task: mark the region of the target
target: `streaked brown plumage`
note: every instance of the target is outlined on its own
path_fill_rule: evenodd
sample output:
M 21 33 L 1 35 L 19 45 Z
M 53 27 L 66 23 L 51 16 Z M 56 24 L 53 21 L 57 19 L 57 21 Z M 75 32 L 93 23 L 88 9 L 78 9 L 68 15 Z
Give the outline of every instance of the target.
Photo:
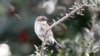
M 43 36 L 45 32 L 49 27 L 48 23 L 47 22 L 47 17 L 43 16 L 38 16 L 35 21 L 35 29 L 34 29 L 36 34 L 41 41 L 43 42 L 45 37 Z M 49 30 L 47 33 L 47 37 L 46 41 L 47 39 L 46 45 L 54 45 L 54 46 L 57 50 L 60 49 L 61 49 L 61 45 L 55 40 L 53 35 L 52 30 Z

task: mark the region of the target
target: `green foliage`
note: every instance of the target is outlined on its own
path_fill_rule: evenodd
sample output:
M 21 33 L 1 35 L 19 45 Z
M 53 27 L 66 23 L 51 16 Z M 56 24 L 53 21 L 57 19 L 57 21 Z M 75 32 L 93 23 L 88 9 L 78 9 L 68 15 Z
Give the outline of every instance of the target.
M 53 50 L 48 50 L 50 49 L 48 47 L 44 47 L 45 51 L 44 56 L 95 56 L 98 51 L 99 53 L 100 48 L 100 44 L 97 43 L 100 43 L 100 41 L 95 41 L 95 37 L 96 38 L 94 34 L 96 33 L 93 31 L 94 27 L 93 23 L 97 23 L 93 21 L 94 18 L 95 20 L 97 19 L 92 17 L 95 16 L 99 13 L 97 10 L 100 10 L 100 9 L 98 9 L 100 6 L 100 0 L 78 0 L 74 1 L 74 4 L 70 4 L 73 6 L 69 7 L 65 6 L 67 5 L 61 5 L 61 3 L 64 3 L 64 0 L 59 0 L 62 2 L 57 3 L 55 7 L 54 5 L 55 9 L 54 12 L 50 15 L 49 15 L 45 13 L 43 13 L 45 9 L 44 9 L 38 6 L 42 5 L 40 6 L 42 6 L 43 3 L 47 1 L 45 0 L 15 0 L 11 0 L 11 2 L 9 4 L 14 7 L 14 11 L 12 10 L 8 11 L 9 7 L 4 6 L 1 2 L 0 5 L 0 16 L 6 15 L 8 15 L 3 17 L 6 17 L 8 21 L 6 22 L 11 24 L 7 25 L 9 24 L 7 24 L 6 28 L 10 28 L 7 30 L 11 30 L 8 32 L 14 32 L 15 35 L 19 34 L 19 32 L 24 30 L 27 29 L 27 31 L 33 32 L 30 35 L 32 34 L 32 36 L 30 36 L 28 37 L 34 40 L 33 43 L 34 42 L 35 42 L 34 38 L 36 37 L 34 33 L 33 35 L 34 28 L 34 23 L 36 16 L 43 15 L 47 16 L 53 23 L 58 22 L 56 21 L 54 22 L 51 20 L 55 19 L 53 20 L 58 20 L 62 17 L 68 14 L 68 13 L 65 12 L 68 11 L 70 13 L 71 11 L 76 9 L 83 5 L 87 5 L 85 7 L 81 9 L 77 12 L 69 17 L 69 20 L 66 20 L 53 28 L 53 32 L 54 32 L 55 39 L 57 39 L 61 44 L 63 48 L 57 53 L 54 49 L 53 51 L 54 48 L 49 47 Z M 29 56 L 40 56 L 40 47 L 33 44 L 31 45 L 34 45 L 35 49 L 35 51 L 30 53 L 32 54 Z M 21 20 L 17 20 L 17 17 L 14 15 L 17 14 L 21 16 Z M 13 14 L 12 12 L 16 12 L 15 13 L 15 14 L 10 16 L 7 14 L 10 14 L 10 13 L 7 12 L 11 12 L 11 15 L 12 14 Z M 56 12 L 61 12 L 62 16 L 58 16 L 61 14 Z M 100 30 L 100 29 L 98 24 L 98 29 L 97 31 Z M 68 10 L 65 11 L 65 9 L 66 9 L 69 8 Z M 64 11 L 62 10 L 59 9 L 64 9 Z M 0 18 L 1 20 L 4 18 Z M 37 44 L 39 43 L 37 42 L 35 43 Z M 2 30 L 1 27 L 0 30 Z M 18 37 L 17 35 L 16 39 Z M 99 20 L 97 21 L 100 22 Z M 2 24 L 1 22 L 0 25 Z M 99 18 L 99 16 L 97 17 Z M 99 25 L 100 23 L 98 23 Z M 16 49 L 15 47 L 14 49 Z
M 0 16 L 3 15 L 5 15 L 7 11 L 3 4 L 0 4 Z

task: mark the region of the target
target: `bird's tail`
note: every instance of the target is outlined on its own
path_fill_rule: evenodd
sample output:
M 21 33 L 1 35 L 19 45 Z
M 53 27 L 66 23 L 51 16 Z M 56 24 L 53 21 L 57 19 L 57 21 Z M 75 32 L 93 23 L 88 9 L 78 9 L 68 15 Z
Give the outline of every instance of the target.
M 62 47 L 56 40 L 54 43 L 54 46 L 56 49 L 58 51 L 63 48 Z

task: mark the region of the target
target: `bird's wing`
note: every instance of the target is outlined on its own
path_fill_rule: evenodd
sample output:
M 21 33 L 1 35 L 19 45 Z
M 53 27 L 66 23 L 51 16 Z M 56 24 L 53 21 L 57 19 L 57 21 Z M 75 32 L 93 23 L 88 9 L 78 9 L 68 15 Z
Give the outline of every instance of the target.
M 48 41 L 53 42 L 55 41 L 52 30 L 49 30 L 46 35 L 47 35 Z M 48 23 L 47 25 L 46 23 L 45 26 L 43 24 L 42 28 L 44 31 L 45 32 L 49 27 Z
M 42 27 L 41 27 L 45 32 L 49 27 L 49 25 L 47 24 L 42 24 Z
M 49 25 L 47 24 L 43 24 L 42 26 L 42 30 L 45 32 L 49 27 Z M 51 30 L 49 30 L 47 34 L 50 36 L 54 35 L 53 34 Z

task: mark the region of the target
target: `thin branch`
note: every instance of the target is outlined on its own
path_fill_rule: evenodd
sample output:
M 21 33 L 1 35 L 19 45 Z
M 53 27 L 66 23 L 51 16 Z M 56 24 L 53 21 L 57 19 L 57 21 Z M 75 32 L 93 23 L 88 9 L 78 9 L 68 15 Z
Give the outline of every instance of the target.
M 41 46 L 40 52 L 40 56 L 44 56 L 44 49 L 47 37 L 47 35 L 46 35 L 49 30 L 50 30 L 55 26 L 62 22 L 66 19 L 68 19 L 68 17 L 69 17 L 75 13 L 76 12 L 83 8 L 83 7 L 87 5 L 83 5 L 81 6 L 80 7 L 75 9 L 75 10 L 72 11 L 68 14 L 60 19 L 49 27 L 46 31 L 44 35 L 45 36 L 44 41 Z
M 83 8 L 83 7 L 87 5 L 83 5 L 81 6 L 80 7 L 75 9 L 75 10 L 72 11 L 68 14 L 60 19 L 49 27 L 46 32 L 47 32 L 55 26 L 62 22 L 66 19 L 68 19 L 68 17 L 69 17 L 75 13 L 76 12 Z

